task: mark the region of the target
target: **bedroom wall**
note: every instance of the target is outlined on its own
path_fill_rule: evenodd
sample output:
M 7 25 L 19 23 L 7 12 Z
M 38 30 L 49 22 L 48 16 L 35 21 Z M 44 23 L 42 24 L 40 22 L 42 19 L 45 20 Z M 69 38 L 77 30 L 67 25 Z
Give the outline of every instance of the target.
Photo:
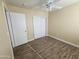
M 46 21 L 48 18 L 48 12 L 43 11 L 34 9 L 21 8 L 16 6 L 7 4 L 7 10 L 15 12 L 17 12 L 26 14 L 27 27 L 28 32 L 28 36 L 29 40 L 30 40 L 34 39 L 33 26 L 33 16 L 42 16 L 46 17 Z M 47 28 L 46 27 L 46 32 L 47 32 Z M 47 33 L 46 33 L 46 34 L 47 34 Z
M 48 19 L 49 17 L 48 22 L 48 31 L 49 35 L 54 36 L 56 37 L 64 40 L 70 42 L 74 44 L 79 45 L 79 3 L 74 4 L 72 5 L 57 11 L 51 12 L 49 12 L 49 16 Z
M 13 56 L 12 52 L 13 54 L 11 44 L 9 37 L 9 33 L 7 27 L 7 25 L 4 13 L 4 3 L 2 3 L 2 0 L 0 0 L 0 59 L 12 59 L 13 57 Z

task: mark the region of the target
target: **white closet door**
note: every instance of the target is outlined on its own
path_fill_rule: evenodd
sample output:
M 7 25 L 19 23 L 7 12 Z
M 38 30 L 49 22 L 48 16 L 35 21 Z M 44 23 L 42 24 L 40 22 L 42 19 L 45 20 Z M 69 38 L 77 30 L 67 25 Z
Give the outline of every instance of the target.
M 9 17 L 11 28 L 10 32 L 11 31 L 13 32 L 11 32 L 13 36 L 13 40 L 11 41 L 14 41 L 14 47 L 21 45 L 27 42 L 27 34 L 26 21 L 25 22 L 26 18 L 25 14 L 18 13 L 10 12 L 9 15 L 10 13 Z
M 39 38 L 45 36 L 45 17 L 38 16 L 34 16 L 33 19 L 34 32 L 34 34 L 35 38 Z

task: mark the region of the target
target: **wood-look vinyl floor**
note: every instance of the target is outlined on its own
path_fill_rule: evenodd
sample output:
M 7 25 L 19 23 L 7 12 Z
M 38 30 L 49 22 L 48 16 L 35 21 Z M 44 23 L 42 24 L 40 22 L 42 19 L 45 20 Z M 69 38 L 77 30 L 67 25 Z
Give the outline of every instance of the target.
M 77 48 L 68 44 L 65 43 L 57 40 L 53 38 L 46 36 L 47 37 L 43 37 L 32 41 L 28 43 L 22 45 L 14 48 L 14 53 L 15 59 L 79 59 L 79 48 Z

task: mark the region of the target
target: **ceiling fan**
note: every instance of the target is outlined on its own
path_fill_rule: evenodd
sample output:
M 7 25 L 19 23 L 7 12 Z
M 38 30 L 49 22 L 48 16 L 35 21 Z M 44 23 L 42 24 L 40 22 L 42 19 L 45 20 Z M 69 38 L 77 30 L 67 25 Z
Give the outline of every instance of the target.
M 63 8 L 61 7 L 56 5 L 56 3 L 60 1 L 61 0 L 48 0 L 48 2 L 42 6 L 45 7 L 49 10 L 48 11 L 56 10 L 57 8 L 57 10 Z

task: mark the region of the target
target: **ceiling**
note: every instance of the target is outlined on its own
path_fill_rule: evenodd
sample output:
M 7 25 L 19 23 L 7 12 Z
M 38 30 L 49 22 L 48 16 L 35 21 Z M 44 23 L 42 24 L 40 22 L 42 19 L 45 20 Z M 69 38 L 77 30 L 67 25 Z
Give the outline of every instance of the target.
M 79 2 L 79 0 L 5 0 L 6 2 L 7 3 L 13 5 L 15 5 L 19 7 L 30 8 L 35 8 L 45 10 L 49 11 L 48 10 L 50 11 L 51 10 L 57 10 L 62 8 L 73 4 Z M 49 7 L 50 5 L 50 9 Z M 52 3 L 51 4 L 51 2 L 52 2 Z
M 47 0 L 5 0 L 6 2 L 6 3 L 18 6 L 20 6 L 24 7 L 29 8 L 41 5 L 42 4 L 46 3 Z

